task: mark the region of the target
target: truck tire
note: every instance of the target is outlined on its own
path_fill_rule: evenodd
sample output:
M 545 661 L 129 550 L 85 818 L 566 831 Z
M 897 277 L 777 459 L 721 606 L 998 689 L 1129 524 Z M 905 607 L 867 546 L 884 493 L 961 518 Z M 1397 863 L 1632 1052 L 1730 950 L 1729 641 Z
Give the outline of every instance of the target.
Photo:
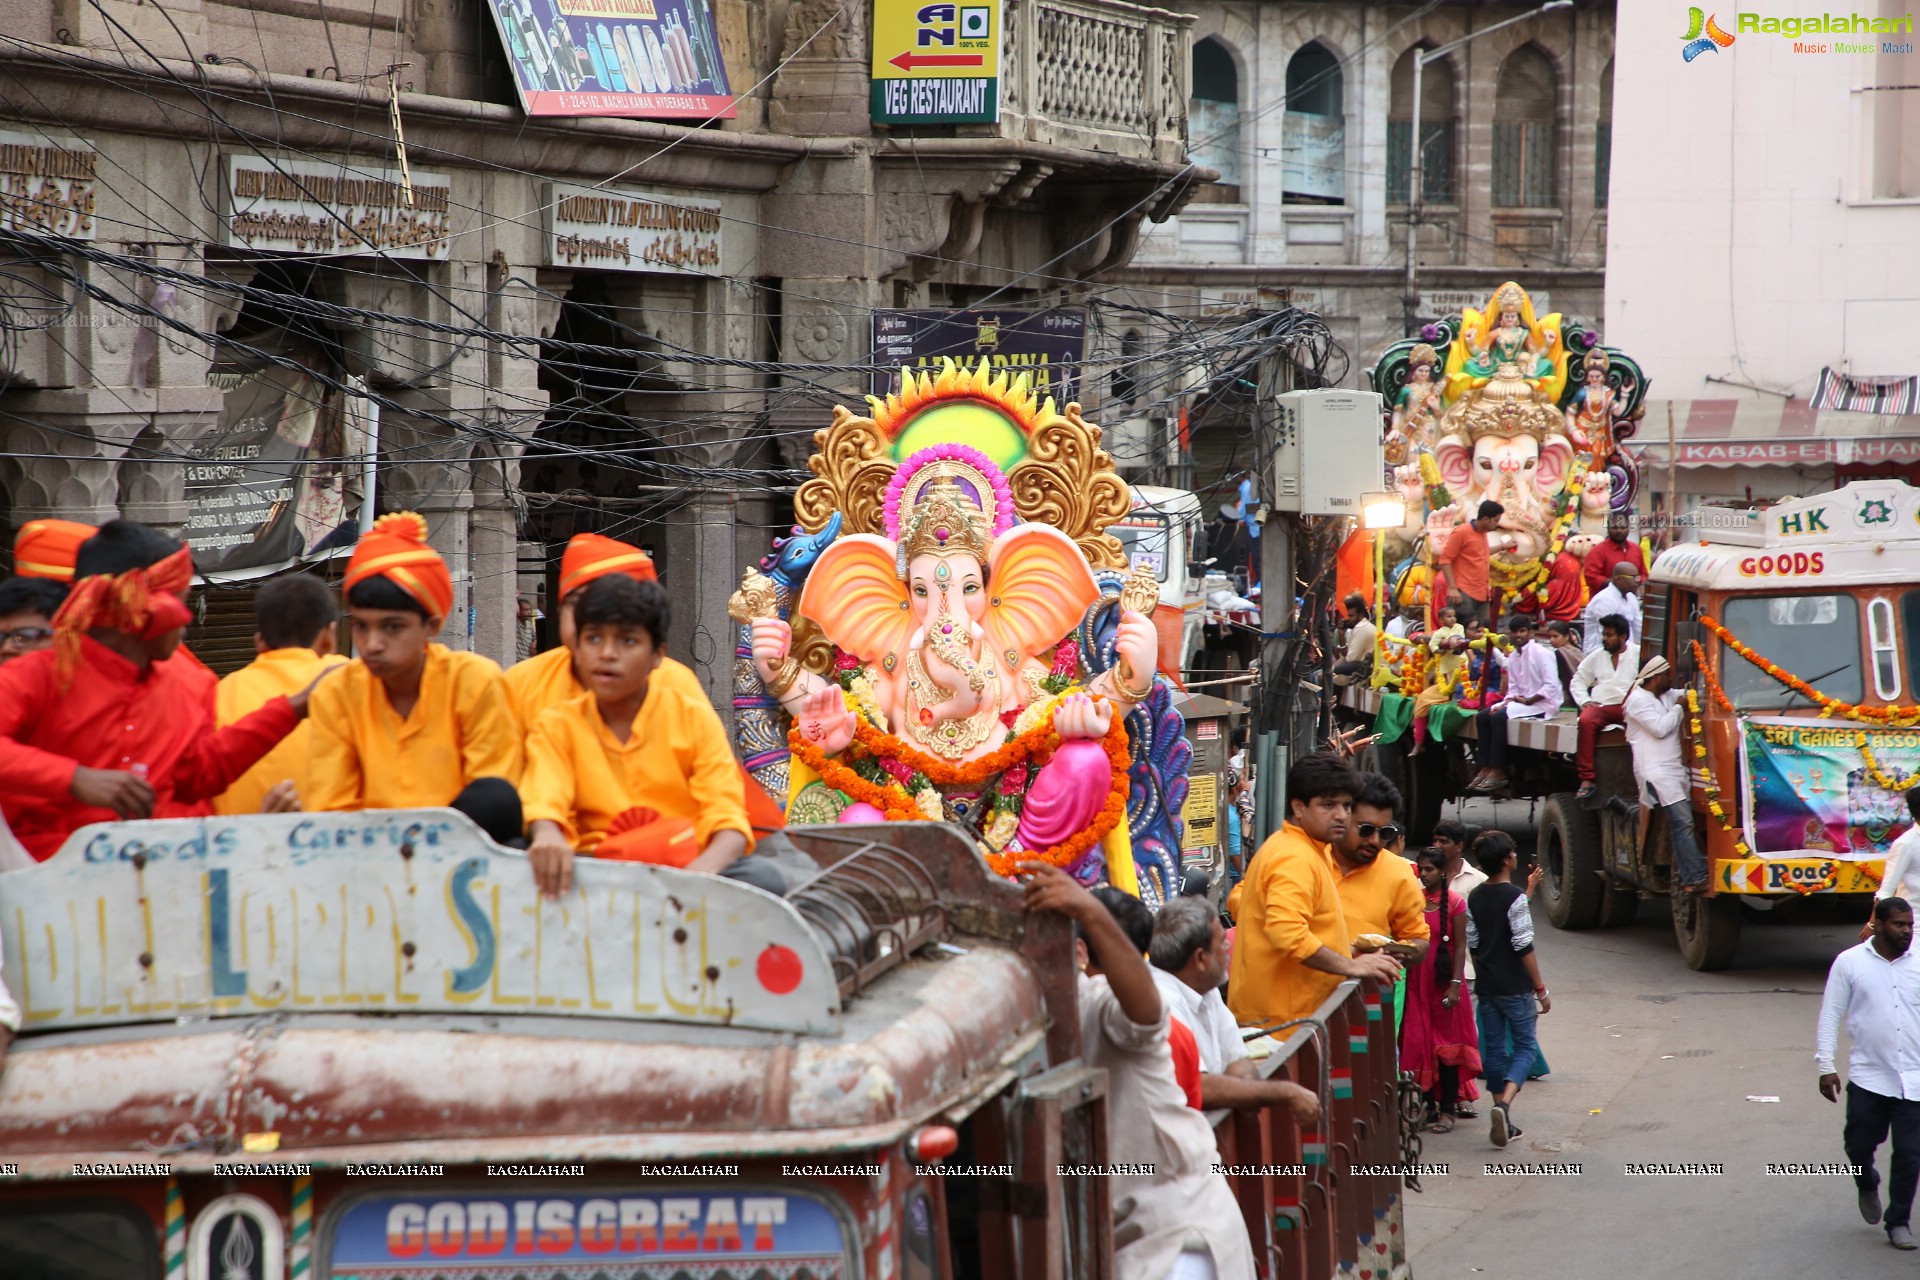
M 1599 922 L 1603 895 L 1609 887 L 1602 880 L 1602 836 L 1596 814 L 1583 810 L 1570 792 L 1550 796 L 1544 808 L 1539 825 L 1538 860 L 1544 871 L 1542 887 L 1550 920 L 1558 928 L 1571 931 L 1592 928 Z
M 1718 971 L 1730 967 L 1738 949 L 1743 913 L 1736 895 L 1701 896 L 1691 895 L 1676 890 L 1669 897 L 1676 938 L 1682 955 L 1689 967 L 1697 971 Z

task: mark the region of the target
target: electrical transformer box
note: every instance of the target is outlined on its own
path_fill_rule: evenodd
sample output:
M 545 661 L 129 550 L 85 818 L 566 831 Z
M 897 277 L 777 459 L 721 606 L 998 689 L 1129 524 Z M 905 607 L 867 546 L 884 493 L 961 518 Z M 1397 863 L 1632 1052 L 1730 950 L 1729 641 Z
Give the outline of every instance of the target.
M 1273 468 L 1273 509 L 1300 514 L 1361 516 L 1363 495 L 1386 489 L 1383 437 L 1382 397 L 1372 392 L 1320 389 L 1281 393 L 1276 398 L 1275 422 L 1277 437 Z

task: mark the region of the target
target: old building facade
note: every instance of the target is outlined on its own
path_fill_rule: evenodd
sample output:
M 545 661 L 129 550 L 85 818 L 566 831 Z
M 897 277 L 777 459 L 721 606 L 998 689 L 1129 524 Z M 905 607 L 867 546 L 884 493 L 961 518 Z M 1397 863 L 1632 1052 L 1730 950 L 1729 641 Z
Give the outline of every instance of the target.
M 222 477 L 237 463 L 270 455 L 307 402 L 339 443 L 327 465 L 293 465 L 304 489 L 327 490 L 294 549 L 308 557 L 351 539 L 371 458 L 378 510 L 418 509 L 456 571 L 448 642 L 510 661 L 515 593 L 534 594 L 547 578 L 560 544 L 593 528 L 652 548 L 676 608 L 671 646 L 726 704 L 731 642 L 723 602 L 745 564 L 788 522 L 793 470 L 836 399 L 856 403 L 866 388 L 873 307 L 1070 298 L 1132 257 L 1144 228 L 1178 208 L 1184 171 L 1190 17 L 1106 0 L 1006 0 L 998 124 L 877 128 L 868 121 L 869 12 L 840 0 L 712 0 L 719 50 L 739 99 L 733 118 L 678 124 L 622 119 L 528 119 L 519 106 L 492 15 L 478 0 L 5 0 L 0 105 L 7 341 L 0 362 L 0 511 L 7 529 L 49 515 L 156 522 L 194 539 L 204 567 L 236 540 L 222 535 Z M 202 448 L 273 389 L 267 451 L 240 458 Z M 671 228 L 673 252 L 628 252 L 632 235 L 595 234 L 595 220 Z M 271 566 L 211 575 L 218 604 Z

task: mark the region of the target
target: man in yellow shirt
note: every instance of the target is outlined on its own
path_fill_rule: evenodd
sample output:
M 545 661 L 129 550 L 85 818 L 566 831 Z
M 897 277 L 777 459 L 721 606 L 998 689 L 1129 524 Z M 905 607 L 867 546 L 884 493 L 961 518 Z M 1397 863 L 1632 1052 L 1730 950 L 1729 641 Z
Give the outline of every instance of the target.
M 345 661 L 335 654 L 337 605 L 332 589 L 318 577 L 304 573 L 275 578 L 262 587 L 255 598 L 257 658 L 247 666 L 221 679 L 215 693 L 215 728 L 231 725 L 278 696 L 290 695 L 309 685 L 320 673 Z M 216 813 L 223 815 L 296 811 L 308 793 L 308 754 L 311 725 L 304 721 L 212 803 Z
M 591 691 L 541 714 L 528 737 L 528 769 L 522 789 L 535 882 L 551 898 L 570 890 L 573 857 L 578 853 L 733 875 L 777 892 L 785 887 L 762 881 L 757 861 L 741 862 L 753 845 L 741 776 L 719 717 L 704 697 L 654 679 L 664 659 L 669 602 L 658 584 L 612 574 L 588 586 L 577 605 L 577 657 Z
M 1336 873 L 1336 882 L 1350 934 L 1356 939 L 1365 934 L 1381 935 L 1411 945 L 1415 952 L 1406 963 L 1417 963 L 1425 954 L 1431 937 L 1425 918 L 1425 894 L 1411 862 L 1386 850 L 1404 835 L 1394 820 L 1402 798 L 1389 779 L 1377 773 L 1362 773 L 1345 836 L 1332 844 Z M 1395 984 L 1391 995 L 1397 1032 L 1404 1005 L 1404 972 Z
M 651 558 L 639 548 L 595 533 L 581 533 L 571 539 L 562 558 L 558 592 L 560 602 L 557 612 L 561 646 L 515 664 L 504 673 L 508 694 L 522 729 L 529 733 L 545 711 L 587 693 L 578 641 L 577 606 L 588 586 L 614 574 L 640 582 L 657 582 L 657 571 Z M 736 763 L 741 773 L 750 824 L 763 832 L 784 826 L 784 814 L 757 781 Z M 649 681 L 654 687 L 672 688 L 704 702 L 708 696 L 693 669 L 663 654 Z
M 1291 820 L 1260 847 L 1235 893 L 1236 935 L 1231 961 L 1227 1002 L 1241 1025 L 1270 1025 L 1310 1017 L 1344 979 L 1366 977 L 1389 986 L 1400 972 L 1398 962 L 1381 953 L 1357 957 L 1351 955 L 1351 935 L 1340 901 L 1329 843 L 1345 837 L 1358 780 L 1350 765 L 1335 755 L 1310 755 L 1297 758 L 1287 772 L 1287 800 Z
M 427 543 L 425 519 L 410 511 L 382 517 L 356 547 L 344 581 L 355 659 L 319 687 L 325 693 L 311 705 L 310 794 L 306 807 L 318 811 L 452 806 L 466 812 L 498 843 L 517 841 L 522 827 L 517 787 L 523 763 L 522 735 L 508 700 L 500 668 L 486 657 L 433 643 L 453 605 L 453 587 L 447 566 Z

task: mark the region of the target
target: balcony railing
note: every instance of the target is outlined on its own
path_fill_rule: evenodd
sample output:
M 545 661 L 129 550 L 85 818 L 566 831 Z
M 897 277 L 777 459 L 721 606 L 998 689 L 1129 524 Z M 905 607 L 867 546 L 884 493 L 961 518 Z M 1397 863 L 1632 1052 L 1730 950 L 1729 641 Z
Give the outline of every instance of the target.
M 1185 158 L 1193 16 L 1114 0 L 1007 0 L 1002 56 L 1003 132 L 1029 140 L 1162 162 L 1177 162 Z

